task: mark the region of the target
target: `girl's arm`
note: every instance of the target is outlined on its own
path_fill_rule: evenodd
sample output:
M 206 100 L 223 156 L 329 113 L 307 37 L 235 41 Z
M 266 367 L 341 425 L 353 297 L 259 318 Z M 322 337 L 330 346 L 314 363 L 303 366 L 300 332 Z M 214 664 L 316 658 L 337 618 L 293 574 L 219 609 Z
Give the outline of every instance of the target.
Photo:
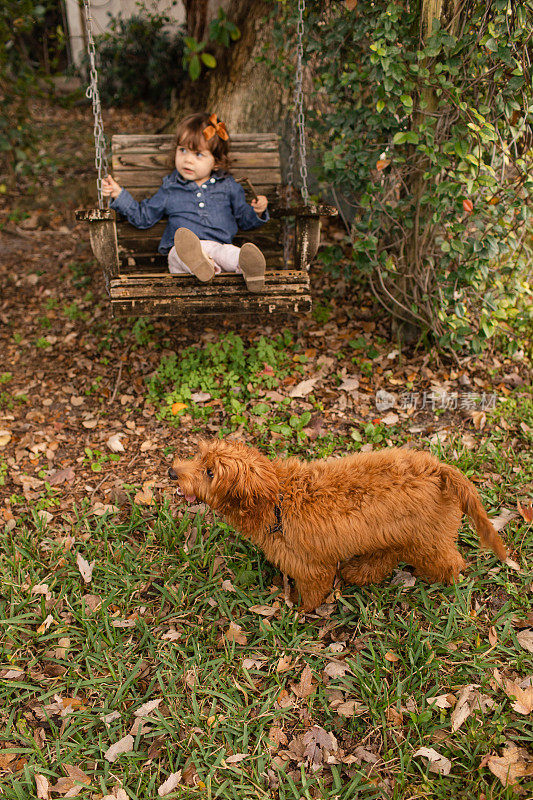
M 102 180 L 103 194 L 112 196 L 110 207 L 124 215 L 131 224 L 140 229 L 150 228 L 163 218 L 166 212 L 167 190 L 162 186 L 155 195 L 140 202 L 136 201 L 126 189 L 120 187 L 110 175 Z
M 250 230 L 256 228 L 270 220 L 267 207 L 268 201 L 264 196 L 260 196 L 255 202 L 255 206 L 259 203 L 257 211 L 246 202 L 244 188 L 232 179 L 231 188 L 231 203 L 234 216 L 238 225 L 241 230 Z M 262 209 L 262 215 L 259 217 L 260 209 Z

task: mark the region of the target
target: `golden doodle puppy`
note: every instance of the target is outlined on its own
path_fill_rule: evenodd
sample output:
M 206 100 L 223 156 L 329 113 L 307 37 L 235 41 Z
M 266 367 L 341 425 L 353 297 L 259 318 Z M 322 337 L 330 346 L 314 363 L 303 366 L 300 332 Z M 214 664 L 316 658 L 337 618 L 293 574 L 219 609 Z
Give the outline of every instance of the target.
M 400 561 L 411 565 L 431 582 L 452 582 L 466 565 L 455 544 L 464 512 L 474 522 L 482 545 L 491 549 L 502 561 L 508 557 L 505 546 L 488 518 L 473 484 L 456 468 L 443 464 L 430 454 L 406 449 L 390 449 L 306 463 L 294 458 L 270 460 L 254 448 L 243 444 L 216 439 L 200 444 L 198 456 L 190 460 L 175 459 L 169 471 L 170 478 L 178 482 L 177 492 L 189 501 L 197 499 L 219 513 L 246 538 L 262 549 L 268 560 L 294 579 L 305 611 L 310 611 L 322 603 L 330 591 L 338 569 L 346 582 L 360 586 L 383 580 Z

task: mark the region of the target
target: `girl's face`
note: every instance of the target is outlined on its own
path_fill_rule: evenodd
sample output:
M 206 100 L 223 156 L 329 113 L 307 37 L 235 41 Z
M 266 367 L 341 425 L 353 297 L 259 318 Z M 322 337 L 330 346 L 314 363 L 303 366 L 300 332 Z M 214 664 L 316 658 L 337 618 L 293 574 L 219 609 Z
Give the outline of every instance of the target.
M 209 178 L 215 166 L 215 158 L 209 149 L 194 151 L 183 145 L 178 145 L 175 158 L 175 164 L 178 171 L 184 179 L 194 181 L 199 185 Z

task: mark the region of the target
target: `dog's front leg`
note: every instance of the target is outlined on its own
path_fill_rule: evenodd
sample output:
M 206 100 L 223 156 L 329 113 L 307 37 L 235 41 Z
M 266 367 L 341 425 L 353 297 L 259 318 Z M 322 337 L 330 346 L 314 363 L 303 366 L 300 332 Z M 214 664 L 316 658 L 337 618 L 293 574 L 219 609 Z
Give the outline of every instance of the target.
M 303 611 L 308 612 L 313 610 L 320 605 L 331 591 L 336 572 L 336 565 L 329 568 L 321 567 L 315 571 L 306 570 L 305 574 L 294 575 L 297 590 L 301 598 Z

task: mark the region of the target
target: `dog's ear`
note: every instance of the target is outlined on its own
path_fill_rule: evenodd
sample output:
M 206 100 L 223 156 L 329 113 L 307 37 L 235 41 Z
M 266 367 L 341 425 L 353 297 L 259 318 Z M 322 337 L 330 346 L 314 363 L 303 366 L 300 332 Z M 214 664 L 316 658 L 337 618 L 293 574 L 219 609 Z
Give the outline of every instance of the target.
M 230 453 L 218 454 L 216 458 L 215 483 L 214 489 L 222 501 L 234 507 L 238 506 L 241 511 L 248 512 L 278 503 L 280 486 L 275 467 L 268 459 L 253 448 L 246 447 Z

